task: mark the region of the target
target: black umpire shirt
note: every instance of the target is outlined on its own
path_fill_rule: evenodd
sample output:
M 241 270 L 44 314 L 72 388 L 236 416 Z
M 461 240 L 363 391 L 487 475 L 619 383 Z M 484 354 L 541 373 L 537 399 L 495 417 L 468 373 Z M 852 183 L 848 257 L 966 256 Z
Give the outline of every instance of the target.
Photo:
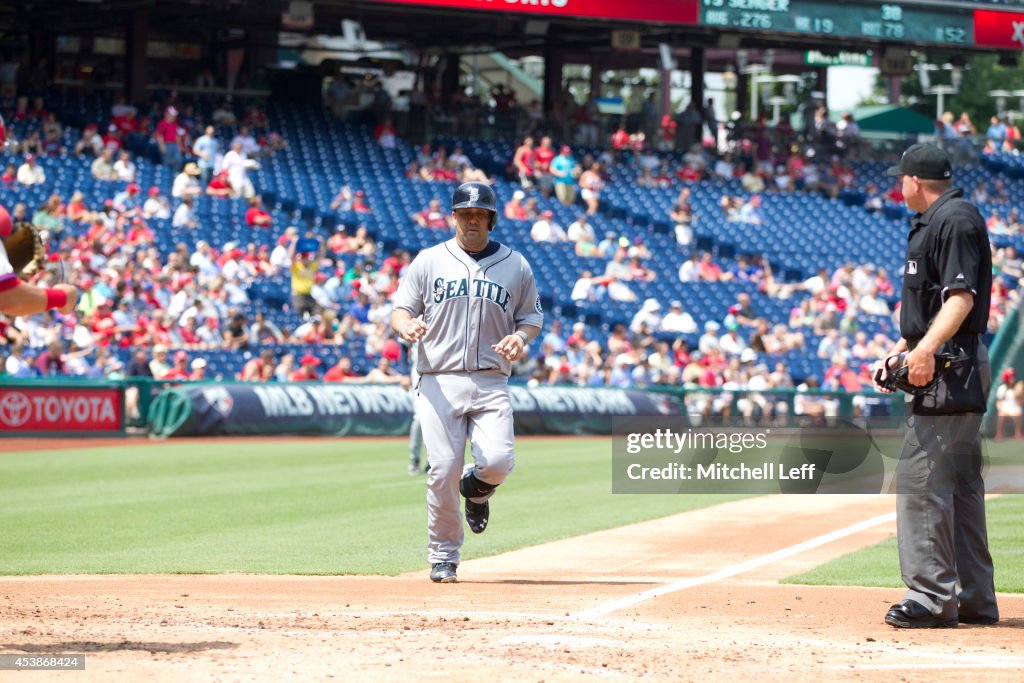
M 963 199 L 962 189 L 950 189 L 942 194 L 927 210 L 912 217 L 905 263 L 900 321 L 901 336 L 913 344 L 923 338 L 949 294 L 957 290 L 969 290 L 974 296 L 972 309 L 957 331 L 957 335 L 980 335 L 987 331 L 990 304 L 992 275 L 991 251 L 985 223 L 975 206 Z

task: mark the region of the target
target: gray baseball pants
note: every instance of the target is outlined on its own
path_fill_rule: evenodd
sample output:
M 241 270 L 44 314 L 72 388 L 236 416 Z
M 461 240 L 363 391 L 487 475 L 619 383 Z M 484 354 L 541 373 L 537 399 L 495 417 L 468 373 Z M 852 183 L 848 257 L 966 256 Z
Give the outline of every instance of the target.
M 492 372 L 455 372 L 441 374 L 424 374 L 421 378 L 416 400 L 416 408 L 421 423 L 429 468 L 427 479 L 428 545 L 428 560 L 431 564 L 441 562 L 459 562 L 464 536 L 459 485 L 463 474 L 467 440 L 470 444 L 476 478 L 488 484 L 500 485 L 514 466 L 513 412 L 506 376 Z M 488 496 L 474 501 L 483 502 Z
M 992 561 L 988 546 L 982 473 L 981 415 L 948 415 L 932 416 L 908 415 L 907 428 L 898 465 L 897 534 L 901 574 L 908 589 L 904 597 L 918 602 L 944 620 L 965 616 L 998 618 Z M 991 383 L 991 370 L 986 349 L 980 345 L 978 360 L 986 395 Z

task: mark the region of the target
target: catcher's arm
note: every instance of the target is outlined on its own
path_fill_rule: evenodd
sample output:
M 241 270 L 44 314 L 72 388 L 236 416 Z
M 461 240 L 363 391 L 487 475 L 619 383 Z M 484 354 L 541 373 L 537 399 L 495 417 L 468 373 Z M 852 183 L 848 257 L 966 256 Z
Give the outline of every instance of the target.
M 43 312 L 50 309 L 54 309 L 64 314 L 69 314 L 73 312 L 77 303 L 79 294 L 77 288 L 69 284 L 58 284 L 51 288 L 43 288 L 22 282 L 15 278 L 7 281 L 0 281 L 0 287 L 5 287 L 0 293 L 0 313 L 12 316 L 27 316 Z
M 0 206 L 0 236 L 2 243 L 0 250 L 0 312 L 12 316 L 31 315 L 53 309 L 65 314 L 73 312 L 79 296 L 77 287 L 66 284 L 59 284 L 51 288 L 36 287 L 18 278 L 28 278 L 40 270 L 45 263 L 45 248 L 32 226 L 24 222 L 13 226 L 7 210 Z

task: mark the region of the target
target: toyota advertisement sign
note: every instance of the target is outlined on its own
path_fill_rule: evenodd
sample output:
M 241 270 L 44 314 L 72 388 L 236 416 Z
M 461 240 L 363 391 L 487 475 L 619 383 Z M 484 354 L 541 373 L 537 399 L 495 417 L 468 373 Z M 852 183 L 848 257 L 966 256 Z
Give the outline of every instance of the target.
M 49 432 L 72 433 L 121 432 L 123 428 L 123 407 L 121 389 L 115 387 L 77 388 L 64 386 L 40 387 L 18 386 L 0 386 L 0 433 L 34 433 Z

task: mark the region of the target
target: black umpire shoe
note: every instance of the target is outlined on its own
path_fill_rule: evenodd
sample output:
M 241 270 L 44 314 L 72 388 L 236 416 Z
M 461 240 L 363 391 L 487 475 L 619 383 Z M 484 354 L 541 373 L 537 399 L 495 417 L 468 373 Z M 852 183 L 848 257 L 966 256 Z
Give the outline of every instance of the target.
M 891 606 L 885 616 L 885 623 L 891 626 L 899 628 L 949 628 L 958 626 L 958 618 L 949 619 L 933 615 L 926 607 L 913 600 L 905 599 L 899 603 Z
M 473 533 L 478 534 L 484 532 L 487 526 L 489 517 L 489 502 L 479 503 L 475 503 L 467 498 L 465 502 L 465 515 L 467 523 Z
M 970 625 L 993 625 L 999 622 L 998 617 L 985 616 L 967 615 L 961 614 L 958 618 L 959 623 Z
M 456 570 L 458 565 L 451 562 L 432 563 L 432 568 L 430 574 L 430 580 L 439 583 L 452 583 L 457 582 Z

